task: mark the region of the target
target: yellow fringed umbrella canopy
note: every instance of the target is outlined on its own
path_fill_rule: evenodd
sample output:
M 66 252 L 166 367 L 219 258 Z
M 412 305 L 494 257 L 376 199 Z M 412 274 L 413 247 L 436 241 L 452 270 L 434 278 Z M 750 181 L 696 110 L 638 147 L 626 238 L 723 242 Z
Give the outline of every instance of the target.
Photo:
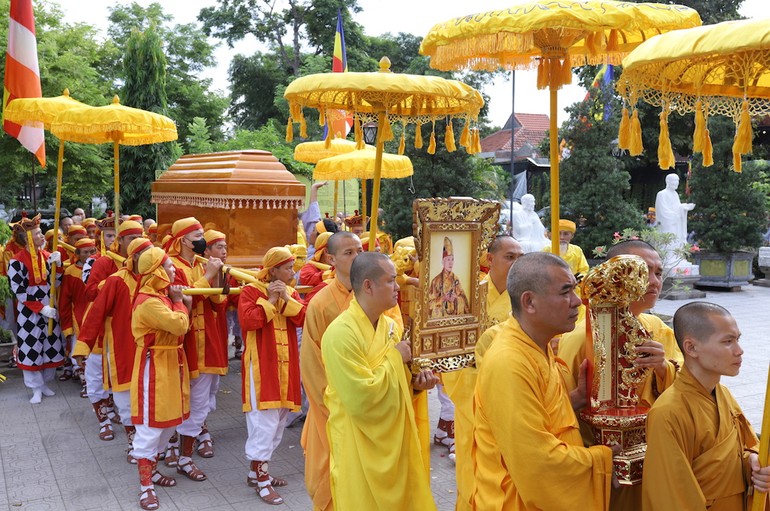
M 315 167 L 313 174 L 313 179 L 330 179 L 335 180 L 354 179 L 373 179 L 375 172 L 376 152 L 364 149 L 338 155 L 320 160 Z M 386 179 L 391 179 L 408 177 L 413 175 L 413 167 L 410 159 L 406 156 L 382 153 L 381 178 Z
M 663 170 L 674 166 L 674 159 L 669 138 L 667 119 L 670 113 L 695 113 L 695 132 L 693 138 L 693 151 L 703 153 L 703 166 L 713 165 L 712 147 L 708 127 L 709 115 L 717 114 L 731 117 L 736 125 L 736 134 L 733 146 L 733 162 L 735 171 L 741 171 L 741 155 L 752 152 L 752 139 L 751 116 L 770 115 L 770 19 L 733 21 L 672 32 L 654 38 L 644 43 L 626 57 L 623 62 L 623 72 L 617 83 L 618 91 L 633 111 L 631 118 L 625 108 L 619 135 L 619 146 L 634 155 L 642 153 L 641 131 L 633 127 L 638 117 L 635 106 L 640 100 L 661 108 L 660 121 L 661 130 L 658 151 L 659 165 Z
M 314 164 L 325 158 L 329 158 L 335 156 L 352 152 L 356 150 L 357 144 L 356 142 L 340 138 L 333 138 L 330 142 L 322 141 L 318 141 L 304 142 L 297 145 L 294 150 L 294 159 L 301 162 Z M 374 146 L 367 145 L 365 149 L 373 151 L 375 150 Z
M 120 183 L 119 178 L 119 145 L 133 145 L 134 146 L 173 141 L 178 138 L 175 122 L 162 115 L 140 109 L 125 106 L 120 104 L 118 96 L 114 96 L 112 104 L 100 107 L 84 107 L 67 111 L 58 116 L 52 126 L 52 133 L 62 140 L 91 144 L 113 143 L 114 163 L 114 207 L 116 219 L 120 217 L 119 208 Z
M 432 155 L 436 150 L 435 121 L 444 119 L 448 121 L 444 144 L 449 152 L 456 149 L 451 119 L 459 119 L 465 122 L 459 143 L 470 153 L 480 152 L 480 140 L 477 128 L 471 129 L 471 125 L 477 121 L 479 112 L 483 105 L 483 100 L 479 92 L 462 82 L 431 76 L 399 74 L 390 72 L 390 62 L 385 56 L 380 62 L 380 71 L 370 73 L 358 72 L 314 74 L 295 79 L 285 90 L 284 96 L 289 103 L 290 111 L 287 129 L 287 142 L 293 139 L 293 123 L 300 123 L 300 134 L 306 134 L 306 129 L 303 108 L 313 108 L 319 110 L 319 124 L 325 124 L 327 112 L 335 110 L 344 110 L 353 114 L 357 148 L 364 149 L 362 123 L 373 121 L 379 123 L 375 155 L 374 183 L 369 248 L 373 250 L 375 244 L 382 160 L 385 142 L 395 139 L 390 123 L 400 123 L 403 127 L 399 147 L 399 154 L 403 153 L 405 142 L 405 129 L 407 124 L 416 124 L 415 147 L 423 147 L 421 124 L 432 123 L 434 129 L 431 133 L 428 151 Z M 326 140 L 331 143 L 331 132 Z
M 551 232 L 558 232 L 559 208 L 559 167 L 557 121 L 557 90 L 572 81 L 572 67 L 589 64 L 618 64 L 626 54 L 648 38 L 668 31 L 701 25 L 701 19 L 695 10 L 678 5 L 590 0 L 586 1 L 560 1 L 532 2 L 503 9 L 459 17 L 434 26 L 423 39 L 420 52 L 431 57 L 431 66 L 444 71 L 466 69 L 486 70 L 509 69 L 537 69 L 537 85 L 539 89 L 550 89 Z M 558 237 L 552 236 L 552 251 L 558 254 Z

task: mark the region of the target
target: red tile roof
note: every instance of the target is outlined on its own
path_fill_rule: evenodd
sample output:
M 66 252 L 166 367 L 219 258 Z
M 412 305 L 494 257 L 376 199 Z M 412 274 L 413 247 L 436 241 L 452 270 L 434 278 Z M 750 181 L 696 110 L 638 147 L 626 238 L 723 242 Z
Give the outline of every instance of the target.
M 528 144 L 534 148 L 537 148 L 544 138 L 549 127 L 549 117 L 544 114 L 536 114 L 516 113 L 514 150 L 519 151 L 524 145 Z M 505 128 L 481 140 L 482 152 L 510 151 L 511 136 L 510 129 L 510 117 Z

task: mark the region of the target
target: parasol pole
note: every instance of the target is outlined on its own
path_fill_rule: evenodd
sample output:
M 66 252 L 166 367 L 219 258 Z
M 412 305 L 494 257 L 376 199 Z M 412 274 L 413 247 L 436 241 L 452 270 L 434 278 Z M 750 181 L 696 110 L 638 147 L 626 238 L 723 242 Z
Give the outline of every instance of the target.
M 365 177 L 361 179 L 361 204 L 362 208 L 361 212 L 362 224 L 364 230 L 367 230 L 366 222 L 367 218 L 366 210 L 367 212 L 367 181 Z
M 64 146 L 65 141 L 60 139 L 59 143 L 57 165 L 57 177 L 56 200 L 54 215 L 55 226 L 54 224 L 55 234 L 53 238 L 53 252 L 58 251 L 60 213 L 61 203 L 63 165 Z M 57 266 L 54 262 L 51 267 L 50 282 L 50 306 L 55 309 L 57 305 L 56 292 L 56 286 Z M 48 323 L 48 335 L 52 335 L 54 326 L 53 323 L 53 318 L 49 318 Z
M 376 143 L 376 149 L 375 166 L 373 180 L 373 192 L 371 208 L 371 225 L 369 231 L 369 242 L 368 251 L 375 251 L 375 241 L 377 238 L 378 214 L 378 208 L 380 191 L 381 173 L 382 163 L 384 148 L 384 142 L 381 137 L 382 130 L 379 130 L 378 137 Z M 378 126 L 383 126 L 389 121 L 384 111 L 379 114 Z
M 113 154 L 114 174 L 114 199 L 115 223 L 116 229 L 120 221 L 120 188 L 119 165 L 119 141 L 114 140 Z
M 332 218 L 335 219 L 336 217 L 338 205 L 339 184 L 339 180 L 335 180 L 334 182 L 334 186 L 333 205 Z
M 759 462 L 761 467 L 768 466 L 770 446 L 770 371 L 769 369 L 762 425 L 762 433 L 760 437 L 759 456 Z M 752 511 L 765 511 L 767 499 L 767 494 L 759 491 L 755 489 L 753 498 Z
M 559 194 L 559 169 L 558 146 L 557 119 L 557 96 L 558 90 L 554 87 L 550 87 L 550 145 L 551 181 L 550 185 L 551 213 L 551 249 L 553 254 L 560 255 L 559 244 L 559 219 L 560 215 Z

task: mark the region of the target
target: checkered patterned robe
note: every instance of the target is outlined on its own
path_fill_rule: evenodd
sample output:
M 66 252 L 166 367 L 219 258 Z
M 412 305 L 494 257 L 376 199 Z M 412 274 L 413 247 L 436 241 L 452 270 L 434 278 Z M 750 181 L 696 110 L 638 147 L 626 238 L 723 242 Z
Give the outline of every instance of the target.
M 54 321 L 54 327 L 52 335 L 48 335 L 48 319 L 38 313 L 42 307 L 49 304 L 50 284 L 38 285 L 29 285 L 29 276 L 31 269 L 21 260 L 15 258 L 10 261 L 8 272 L 11 289 L 17 301 L 18 347 L 18 365 L 21 369 L 34 371 L 62 365 L 65 360 L 65 353 L 58 321 Z M 45 264 L 50 275 L 50 265 Z

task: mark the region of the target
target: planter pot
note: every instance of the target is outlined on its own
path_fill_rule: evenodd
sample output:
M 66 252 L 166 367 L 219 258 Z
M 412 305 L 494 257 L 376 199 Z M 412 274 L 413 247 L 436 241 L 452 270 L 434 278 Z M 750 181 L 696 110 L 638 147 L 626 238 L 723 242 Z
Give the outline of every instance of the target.
M 725 253 L 701 252 L 695 255 L 696 262 L 700 267 L 700 279 L 696 285 L 700 286 L 734 288 L 746 285 L 753 279 L 752 262 L 755 256 L 755 252 L 739 252 Z

